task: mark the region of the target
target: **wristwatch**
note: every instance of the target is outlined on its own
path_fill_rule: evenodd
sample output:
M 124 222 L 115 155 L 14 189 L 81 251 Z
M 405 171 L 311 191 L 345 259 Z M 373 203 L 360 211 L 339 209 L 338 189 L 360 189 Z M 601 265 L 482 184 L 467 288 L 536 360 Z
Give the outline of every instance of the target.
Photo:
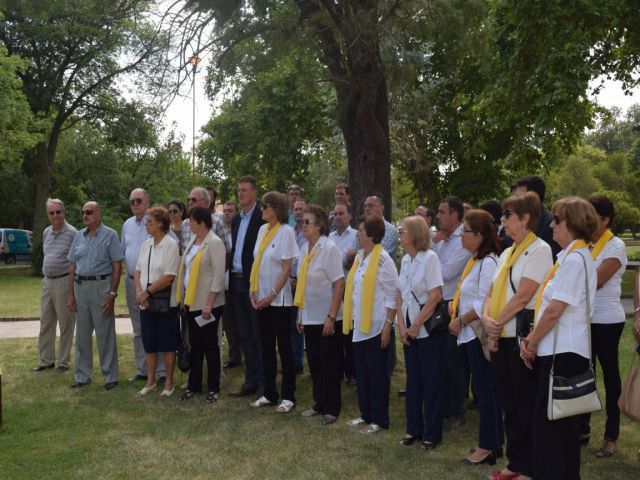
M 391 326 L 392 328 L 394 325 L 394 320 L 392 317 L 391 319 L 387 318 L 386 320 L 385 318 L 385 322 Z
M 109 295 L 112 296 L 114 298 L 118 297 L 117 296 L 117 292 L 111 291 L 110 290 Z

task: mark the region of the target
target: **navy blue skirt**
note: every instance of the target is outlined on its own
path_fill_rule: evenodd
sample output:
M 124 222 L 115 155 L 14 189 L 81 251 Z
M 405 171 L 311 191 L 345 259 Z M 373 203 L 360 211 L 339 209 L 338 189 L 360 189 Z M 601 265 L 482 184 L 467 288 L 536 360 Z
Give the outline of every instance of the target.
M 166 313 L 151 312 L 145 309 L 140 310 L 142 337 L 144 349 L 146 353 L 168 352 L 174 352 L 177 350 L 180 336 L 179 325 L 178 307 L 173 307 Z

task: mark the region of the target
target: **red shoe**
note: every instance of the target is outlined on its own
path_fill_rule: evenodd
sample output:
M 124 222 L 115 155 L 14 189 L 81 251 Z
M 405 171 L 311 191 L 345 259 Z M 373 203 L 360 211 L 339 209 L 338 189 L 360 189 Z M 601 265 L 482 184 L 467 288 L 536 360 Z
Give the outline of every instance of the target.
M 504 473 L 501 471 L 493 471 L 491 477 L 492 480 L 513 480 L 520 476 L 522 472 L 518 472 Z

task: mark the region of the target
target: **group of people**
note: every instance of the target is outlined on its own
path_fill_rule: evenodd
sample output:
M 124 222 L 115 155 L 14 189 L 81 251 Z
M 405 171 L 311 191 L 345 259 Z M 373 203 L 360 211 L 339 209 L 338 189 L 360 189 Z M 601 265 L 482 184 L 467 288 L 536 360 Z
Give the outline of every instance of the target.
M 557 201 L 550 212 L 544 207 L 545 185 L 538 176 L 522 177 L 504 202 L 490 201 L 476 209 L 453 195 L 442 200 L 436 214 L 422 205 L 397 228 L 384 218 L 384 201 L 377 195 L 365 199 L 363 216 L 353 226 L 348 185 L 338 184 L 332 211 L 304 202 L 304 191 L 294 184 L 287 193 L 268 192 L 258 201 L 256 179 L 248 175 L 238 180 L 237 203 L 225 202 L 222 216 L 214 211 L 215 192 L 199 187 L 190 192 L 187 209 L 179 200 L 150 208 L 147 192 L 135 188 L 129 197 L 133 216 L 125 222 L 119 242 L 116 232 L 101 223 L 100 204 L 90 201 L 83 206 L 84 229 L 77 231 L 64 220 L 63 202 L 49 199 L 47 209 L 51 225 L 44 232 L 44 259 L 39 371 L 53 367 L 56 316 L 62 330 L 57 370 L 67 371 L 75 317 L 76 331 L 76 368 L 74 389 L 91 383 L 92 364 L 91 335 L 95 329 L 105 390 L 113 389 L 119 380 L 113 305 L 120 279 L 121 260 L 125 260 L 127 301 L 133 326 L 136 373 L 129 381 L 146 381 L 137 394 L 144 397 L 163 383 L 162 396 L 174 394 L 173 373 L 181 334 L 189 338 L 189 379 L 180 399 L 189 400 L 202 392 L 203 361 L 207 361 L 207 402 L 217 402 L 220 391 L 222 329 L 229 345 L 228 369 L 245 362 L 244 383 L 232 396 L 254 396 L 251 407 L 275 406 L 275 413 L 289 413 L 296 405 L 296 380 L 305 350 L 313 386 L 313 403 L 301 412 L 302 417 L 319 416 L 323 425 L 335 423 L 341 412 L 341 382 L 356 386 L 360 416 L 346 423 L 368 435 L 389 428 L 390 384 L 396 361 L 396 334 L 403 347 L 406 369 L 406 433 L 399 443 L 434 450 L 443 439 L 443 430 L 463 425 L 469 382 L 480 413 L 478 443 L 462 461 L 471 465 L 491 464 L 505 454 L 509 463 L 492 473 L 492 479 L 579 479 L 580 445 L 589 442 L 589 415 L 548 420 L 549 372 L 568 377 L 583 373 L 597 357 L 605 379 L 606 425 L 603 443 L 595 455 L 602 459 L 614 455 L 620 425 L 618 347 L 625 319 L 620 299 L 622 278 L 627 262 L 624 242 L 610 232 L 615 209 L 607 197 L 570 197 Z M 635 335 L 640 339 L 640 308 L 636 308 Z M 278 389 L 278 355 L 282 374 Z M 398 246 L 403 253 L 397 269 Z

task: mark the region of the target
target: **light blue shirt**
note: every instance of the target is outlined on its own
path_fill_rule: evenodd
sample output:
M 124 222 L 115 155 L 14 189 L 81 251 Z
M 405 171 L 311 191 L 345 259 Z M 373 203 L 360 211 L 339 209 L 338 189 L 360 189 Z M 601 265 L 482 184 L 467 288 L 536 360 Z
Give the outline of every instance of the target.
M 235 247 L 236 247 L 232 263 L 232 272 L 245 273 L 249 274 L 251 272 L 243 272 L 242 265 L 242 253 L 246 234 L 250 220 L 257 203 L 254 203 L 254 205 L 248 213 L 241 209 L 240 214 L 240 223 L 236 239 Z
M 76 275 L 88 276 L 107 275 L 112 273 L 113 267 L 113 262 L 118 262 L 124 259 L 124 255 L 116 231 L 102 224 L 97 228 L 95 236 L 89 236 L 87 228 L 80 230 L 76 235 L 70 249 L 67 257 L 70 263 L 76 263 Z
M 134 215 L 125 221 L 122 228 L 121 245 L 125 255 L 125 259 L 126 271 L 128 275 L 133 276 L 135 272 L 136 266 L 141 248 L 145 241 L 151 237 L 147 231 L 146 224 L 147 215 L 146 214 L 138 221 Z

